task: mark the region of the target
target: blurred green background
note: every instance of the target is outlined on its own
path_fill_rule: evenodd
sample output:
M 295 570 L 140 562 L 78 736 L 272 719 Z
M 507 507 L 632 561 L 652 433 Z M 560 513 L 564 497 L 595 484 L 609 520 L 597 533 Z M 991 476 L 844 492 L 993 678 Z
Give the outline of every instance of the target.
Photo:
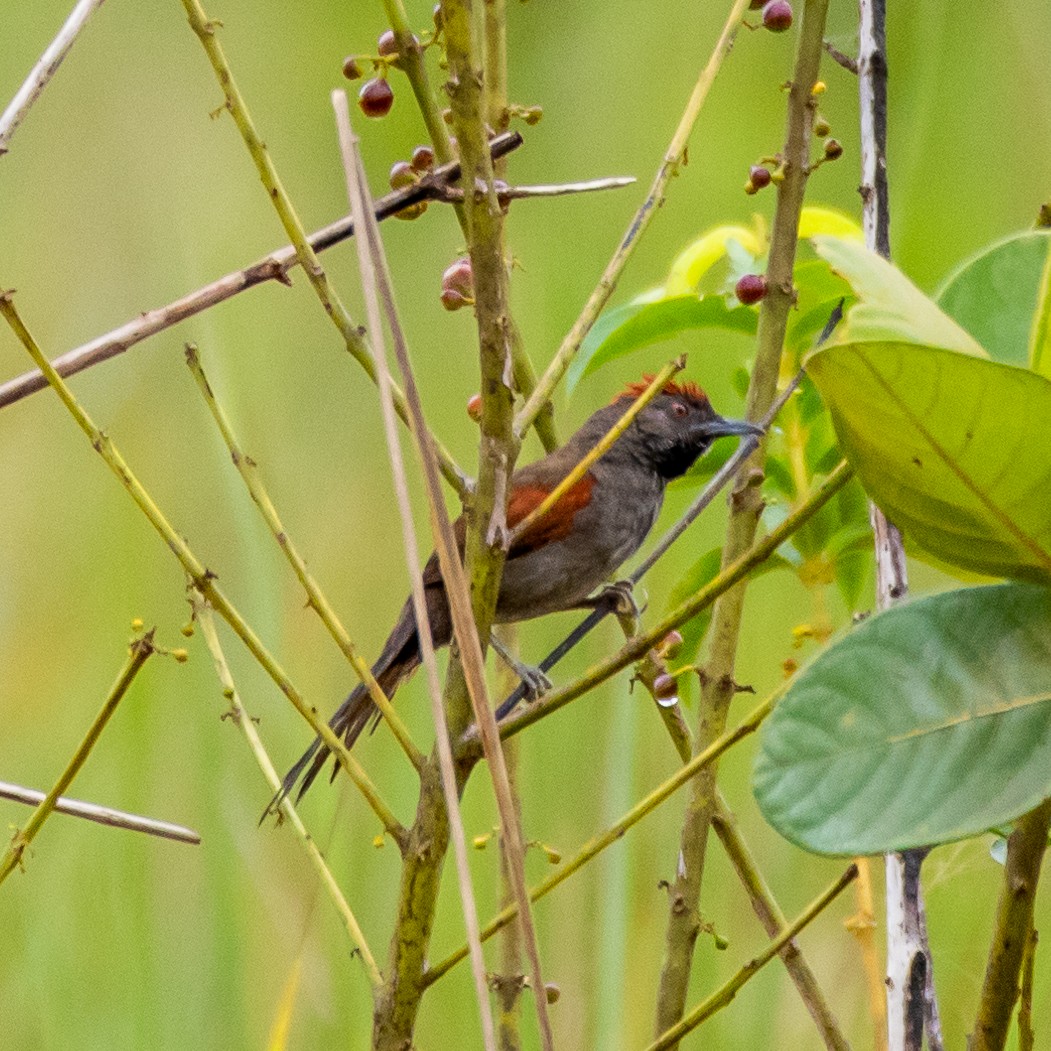
M 283 989 L 300 954 L 303 964 L 289 1047 L 366 1047 L 372 1014 L 365 975 L 289 829 L 256 826 L 269 794 L 239 734 L 219 718 L 224 706 L 202 640 L 192 639 L 188 665 L 155 658 L 118 711 L 71 794 L 197 827 L 205 841 L 193 849 L 55 816 L 36 842 L 27 869 L 0 887 L 0 1010 L 7 1046 L 22 1048 L 263 1048 Z M 75 391 L 314 705 L 332 711 L 355 678 L 304 600 L 248 499 L 183 362 L 182 342 L 192 340 L 301 550 L 365 656 L 375 656 L 408 588 L 375 395 L 298 274 L 294 287 L 259 287 L 73 380 Z M 222 99 L 179 3 L 139 5 L 111 0 L 95 17 L 0 162 L 0 280 L 51 357 L 255 259 L 286 240 L 230 119 L 208 117 Z M 46 789 L 64 765 L 121 666 L 133 617 L 158 626 L 160 642 L 179 646 L 187 612 L 182 571 L 49 391 L 0 412 L 0 778 Z M 555 3 L 510 5 L 511 94 L 516 103 L 544 105 L 545 116 L 510 162 L 515 183 L 632 174 L 641 182 L 631 190 L 515 205 L 509 220 L 515 317 L 540 368 L 577 315 L 650 180 L 730 4 Z M 1046 75 L 1051 7 L 934 2 L 892 6 L 890 171 L 895 259 L 926 289 L 967 253 L 1030 222 L 1051 190 L 1051 92 Z M 673 876 L 684 796 L 680 794 L 535 909 L 546 976 L 563 990 L 553 1015 L 561 1048 L 638 1048 L 650 1034 L 667 905 L 657 881 Z M 210 0 L 235 75 L 305 224 L 316 229 L 346 210 L 329 97 L 346 53 L 369 51 L 385 26 L 380 3 Z M 524 735 L 521 753 L 525 832 L 567 854 L 674 770 L 678 761 L 649 704 L 621 678 Z M 676 251 L 706 226 L 772 212 L 773 196 L 742 194 L 748 164 L 778 148 L 795 34 L 743 33 L 708 102 L 684 168 L 622 281 L 617 302 L 659 281 Z M 472 316 L 439 308 L 439 274 L 463 245 L 452 214 L 435 206 L 418 223 L 385 223 L 384 234 L 430 421 L 463 464 L 474 464 L 476 432 L 463 407 L 477 386 Z M 926 864 L 929 913 L 947 1044 L 961 1047 L 980 983 L 1000 871 L 978 841 L 937 850 Z M 400 869 L 395 849 L 373 847 L 376 819 L 344 781 L 315 789 L 302 809 L 383 963 Z M 772 964 L 687 1047 L 811 1048 L 819 1042 L 791 982 Z M 786 913 L 795 915 L 842 867 L 795 851 L 762 823 L 747 788 L 752 746 L 742 746 L 723 763 L 727 793 Z M 728 336 L 654 349 L 595 375 L 558 406 L 563 436 L 627 380 L 683 349 L 720 410 L 739 411 L 728 377 L 751 349 Z M 772 574 L 751 589 L 738 677 L 763 694 L 777 682 L 808 600 L 796 581 Z M 718 845 L 712 846 L 702 908 L 730 948 L 699 941 L 691 1003 L 766 943 Z M 801 940 L 855 1047 L 872 1046 L 859 961 L 844 897 Z M 857 213 L 856 82 L 828 62 L 823 107 L 847 153 L 812 180 L 810 198 Z M 228 632 L 222 633 L 238 684 L 279 767 L 298 756 L 311 734 Z M 5 5 L 0 51 L 0 103 L 6 103 L 69 11 L 70 0 Z M 417 1034 L 422 1049 L 480 1046 L 469 971 L 460 966 L 425 999 Z M 388 120 L 357 123 L 374 192 L 424 135 L 406 84 L 395 74 L 396 104 Z M 385 730 L 362 742 L 360 756 L 404 822 L 414 813 L 414 776 Z M 722 535 L 720 505 L 649 579 L 651 609 L 661 611 L 678 572 Z M 456 882 L 445 879 L 433 950 L 436 959 L 463 941 Z M 471 857 L 483 919 L 497 905 L 498 857 L 492 847 Z M 342 245 L 323 257 L 334 283 L 360 319 L 352 249 Z M 486 778 L 476 776 L 465 795 L 468 834 L 485 833 L 495 821 Z M 535 660 L 573 621 L 557 616 L 521 631 L 524 654 Z M 418 742 L 432 740 L 419 681 L 397 698 Z M 609 624 L 558 671 L 564 681 L 618 639 Z M 8 330 L 0 331 L 0 379 L 23 373 L 29 360 Z M 830 39 L 853 52 L 855 5 L 832 4 Z M 1048 968 L 1038 964 L 1037 1027 L 1049 1047 Z M 943 578 L 917 567 L 916 589 L 944 586 Z M 29 811 L 3 802 L 4 823 L 23 824 Z M 431 4 L 413 0 L 413 22 L 429 27 Z M 547 873 L 537 851 L 527 861 L 531 881 Z M 527 1046 L 535 1046 L 531 1004 L 526 1003 Z M 689 493 L 668 499 L 667 522 Z M 1051 919 L 1045 893 L 1037 926 Z

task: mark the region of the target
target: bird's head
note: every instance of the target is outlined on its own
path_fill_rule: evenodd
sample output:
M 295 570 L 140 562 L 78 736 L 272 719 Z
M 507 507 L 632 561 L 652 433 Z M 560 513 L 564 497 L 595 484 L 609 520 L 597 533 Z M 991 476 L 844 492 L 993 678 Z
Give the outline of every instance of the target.
M 727 419 L 716 413 L 704 391 L 695 383 L 669 381 L 662 390 L 639 414 L 621 439 L 636 457 L 643 459 L 667 481 L 683 475 L 718 437 L 734 435 L 762 435 L 762 429 L 751 422 Z M 629 385 L 614 401 L 610 408 L 616 408 L 618 416 L 624 411 L 627 402 L 639 397 L 652 381 L 652 377 L 645 377 L 641 382 Z

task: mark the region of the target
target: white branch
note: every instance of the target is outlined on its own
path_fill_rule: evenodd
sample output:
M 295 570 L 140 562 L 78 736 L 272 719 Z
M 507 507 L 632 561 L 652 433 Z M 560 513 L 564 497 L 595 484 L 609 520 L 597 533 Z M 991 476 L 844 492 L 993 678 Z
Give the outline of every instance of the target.
M 29 75 L 0 118 L 0 155 L 8 152 L 10 139 L 57 70 L 89 18 L 102 4 L 105 0 L 80 0 L 56 36 L 35 65 Z

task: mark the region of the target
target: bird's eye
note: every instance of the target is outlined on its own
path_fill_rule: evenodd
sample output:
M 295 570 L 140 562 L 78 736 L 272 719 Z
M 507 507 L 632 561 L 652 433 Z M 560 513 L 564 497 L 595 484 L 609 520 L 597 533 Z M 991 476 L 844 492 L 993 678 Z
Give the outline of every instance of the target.
M 687 416 L 688 410 L 684 404 L 677 402 L 672 405 L 671 411 L 674 417 L 679 418 L 683 418 Z

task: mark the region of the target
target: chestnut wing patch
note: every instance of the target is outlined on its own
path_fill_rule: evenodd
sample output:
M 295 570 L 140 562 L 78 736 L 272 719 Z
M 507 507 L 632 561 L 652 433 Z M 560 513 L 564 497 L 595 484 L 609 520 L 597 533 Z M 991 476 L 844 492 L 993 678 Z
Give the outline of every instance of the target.
M 576 514 L 590 503 L 595 477 L 590 472 L 567 491 L 550 510 L 526 530 L 510 548 L 509 557 L 526 554 L 548 544 L 565 538 L 571 532 Z M 518 485 L 512 491 L 507 510 L 507 525 L 513 528 L 542 503 L 553 489 L 535 485 Z

